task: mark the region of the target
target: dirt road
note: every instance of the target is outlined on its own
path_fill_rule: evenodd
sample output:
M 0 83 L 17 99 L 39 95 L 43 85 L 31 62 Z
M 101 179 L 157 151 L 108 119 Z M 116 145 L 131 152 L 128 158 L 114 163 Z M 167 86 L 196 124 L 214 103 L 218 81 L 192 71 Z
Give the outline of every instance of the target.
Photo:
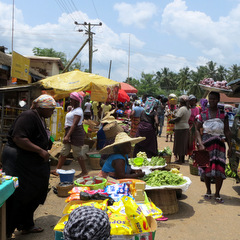
M 176 239 L 179 240 L 214 240 L 236 240 L 240 239 L 239 225 L 240 221 L 240 184 L 236 184 L 234 180 L 229 178 L 224 181 L 221 193 L 224 200 L 224 204 L 216 204 L 214 200 L 206 201 L 204 200 L 203 196 L 206 190 L 204 184 L 200 180 L 199 176 L 191 175 L 190 172 L 188 163 L 181 165 L 180 171 L 184 176 L 188 176 L 191 179 L 192 183 L 188 190 L 182 194 L 182 198 L 178 200 L 179 206 L 179 212 L 172 215 L 163 215 L 168 218 L 168 221 L 158 223 L 158 227 L 157 231 L 156 240 Z M 64 202 L 65 198 L 61 198 L 54 194 L 51 189 L 45 204 L 37 209 L 35 217 L 37 226 L 41 226 L 45 229 L 42 233 L 26 235 L 21 235 L 16 231 L 16 240 L 55 240 L 53 228 L 62 215 L 62 211 L 66 203 Z M 169 146 L 172 150 L 172 142 L 165 142 L 165 132 L 163 132 L 163 136 L 158 140 L 159 149 L 163 149 L 165 146 Z M 69 169 L 74 168 L 79 174 L 79 166 L 74 162 L 68 166 L 64 166 L 65 169 Z M 52 186 L 56 186 L 60 179 L 56 177 L 51 177 L 50 182 Z M 215 185 L 211 185 L 213 194 Z M 97 172 L 99 171 L 91 171 L 91 175 Z

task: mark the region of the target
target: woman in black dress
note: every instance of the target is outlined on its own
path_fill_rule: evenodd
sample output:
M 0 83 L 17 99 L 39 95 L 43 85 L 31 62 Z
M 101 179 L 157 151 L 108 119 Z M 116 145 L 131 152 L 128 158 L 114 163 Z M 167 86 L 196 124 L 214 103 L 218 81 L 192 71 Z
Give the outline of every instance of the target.
M 44 119 L 51 116 L 56 105 L 55 101 L 51 96 L 44 94 L 33 101 L 32 109 L 26 111 L 17 117 L 10 130 L 8 136 L 8 141 L 6 144 L 2 154 L 3 170 L 8 175 L 17 176 L 19 180 L 19 186 L 7 201 L 6 223 L 7 229 L 7 237 L 10 238 L 15 229 L 22 230 L 22 234 L 42 232 L 43 229 L 34 225 L 33 215 L 39 204 L 43 204 L 47 196 L 50 170 L 49 159 L 49 155 L 48 151 L 51 147 L 52 143 L 50 139 L 50 133 L 47 129 Z

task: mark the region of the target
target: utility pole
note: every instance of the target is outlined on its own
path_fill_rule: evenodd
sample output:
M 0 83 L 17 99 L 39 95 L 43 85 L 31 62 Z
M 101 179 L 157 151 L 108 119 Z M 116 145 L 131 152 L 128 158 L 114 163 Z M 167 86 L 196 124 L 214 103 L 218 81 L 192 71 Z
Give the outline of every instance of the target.
M 111 70 L 112 60 L 110 60 L 110 64 L 109 69 L 108 77 L 110 80 L 110 76 Z
M 129 36 L 129 45 L 128 58 L 128 85 L 130 81 L 129 80 L 129 76 L 130 62 L 130 33 Z
M 62 72 L 63 73 L 67 71 L 70 66 L 77 56 L 81 51 L 87 43 L 89 40 L 90 39 L 87 39 L 78 51 L 74 56 L 69 62 L 66 66 Z
M 76 25 L 81 25 L 85 27 L 86 28 L 85 33 L 86 34 L 88 35 L 89 49 L 89 72 L 92 73 L 92 65 L 93 49 L 93 34 L 96 34 L 91 31 L 92 27 L 97 26 L 102 26 L 102 23 L 101 22 L 97 24 L 87 23 L 88 22 L 81 23 L 75 22 Z

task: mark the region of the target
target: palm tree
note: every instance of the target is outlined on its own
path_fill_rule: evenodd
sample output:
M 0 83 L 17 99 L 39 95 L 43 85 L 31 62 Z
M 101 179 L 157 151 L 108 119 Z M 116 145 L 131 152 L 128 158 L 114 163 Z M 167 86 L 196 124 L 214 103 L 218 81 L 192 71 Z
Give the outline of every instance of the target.
M 217 64 L 212 61 L 211 61 L 207 63 L 208 76 L 209 78 L 213 78 L 215 80 L 216 79 L 216 75 L 217 71 L 216 66 Z
M 221 65 L 217 68 L 216 79 L 217 81 L 221 81 L 226 80 L 227 73 L 227 69 L 223 66 Z
M 168 69 L 170 68 L 163 67 L 165 68 L 161 69 L 161 72 L 157 72 L 157 79 L 159 82 L 160 88 L 166 90 L 168 93 L 168 91 L 176 89 L 176 85 L 174 83 L 175 74 Z
M 196 96 L 198 99 L 202 98 L 204 91 L 199 85 L 199 83 L 203 78 L 202 79 L 202 74 L 201 69 L 199 73 L 199 71 L 195 72 L 193 70 L 190 72 L 191 78 L 188 86 L 189 90 L 188 89 L 188 94 L 192 94 Z
M 178 88 L 181 90 L 187 90 L 190 79 L 190 74 L 189 67 L 187 67 L 180 69 L 180 70 L 178 75 L 179 79 L 177 83 L 178 83 Z
M 233 64 L 228 71 L 227 81 L 229 82 L 238 78 L 240 78 L 240 68 L 237 64 Z

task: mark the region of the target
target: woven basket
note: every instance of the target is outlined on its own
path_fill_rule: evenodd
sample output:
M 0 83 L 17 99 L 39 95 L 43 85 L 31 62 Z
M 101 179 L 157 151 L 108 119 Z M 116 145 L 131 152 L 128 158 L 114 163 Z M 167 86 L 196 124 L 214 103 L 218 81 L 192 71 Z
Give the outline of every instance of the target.
M 190 170 L 190 174 L 194 175 L 198 175 L 198 167 L 193 166 L 193 164 L 189 164 Z
M 173 214 L 178 212 L 179 210 L 177 198 L 175 189 L 157 189 L 153 190 L 148 190 L 146 191 L 147 195 L 151 200 L 154 204 L 162 210 L 164 215 L 167 214 Z
M 57 195 L 60 197 L 66 197 L 70 195 L 68 192 L 74 187 L 74 184 L 70 184 L 72 185 L 64 186 L 59 186 L 58 184 L 57 189 Z
M 168 171 L 169 171 L 173 168 L 178 168 L 176 169 L 180 170 L 180 165 L 175 164 L 171 163 L 167 165 L 164 169 Z
M 171 157 L 173 156 L 170 155 L 166 155 L 168 156 L 162 156 L 162 159 L 163 157 L 168 165 L 171 161 Z
M 100 165 L 100 157 L 91 157 L 89 156 L 90 165 L 93 170 L 101 170 L 102 169 Z

